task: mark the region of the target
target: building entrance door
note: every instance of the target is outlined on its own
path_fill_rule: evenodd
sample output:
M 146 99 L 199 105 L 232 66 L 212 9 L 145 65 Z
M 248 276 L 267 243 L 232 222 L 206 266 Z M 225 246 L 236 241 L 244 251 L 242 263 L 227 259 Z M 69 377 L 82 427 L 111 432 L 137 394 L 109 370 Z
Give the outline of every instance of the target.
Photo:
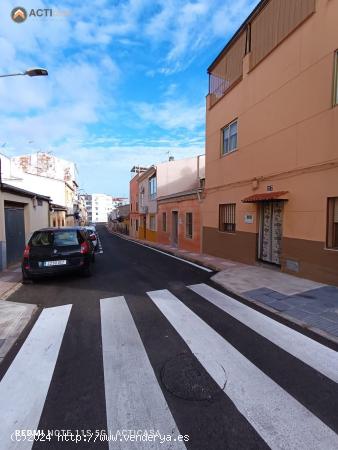
M 178 242 L 178 213 L 177 211 L 173 211 L 172 214 L 172 245 L 177 246 Z
M 284 201 L 273 201 L 271 202 L 263 202 L 261 206 L 259 240 L 259 258 L 263 261 L 275 264 L 280 265 L 281 252 L 282 230 L 283 211 Z
M 143 219 L 143 238 L 146 239 L 146 217 L 144 214 Z
M 13 206 L 5 204 L 5 226 L 6 242 L 7 264 L 8 266 L 17 263 L 21 260 L 22 256 L 25 246 L 25 235 L 24 212 L 24 206 Z

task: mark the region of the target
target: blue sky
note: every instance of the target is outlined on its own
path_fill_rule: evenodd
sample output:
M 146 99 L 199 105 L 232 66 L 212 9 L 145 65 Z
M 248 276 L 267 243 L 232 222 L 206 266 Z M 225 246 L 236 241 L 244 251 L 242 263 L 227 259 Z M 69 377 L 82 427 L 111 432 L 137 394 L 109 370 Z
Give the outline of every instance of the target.
M 55 3 L 46 1 L 18 2 L 4 0 L 0 6 L 0 74 L 14 72 L 35 66 L 46 67 L 50 75 L 45 78 L 18 77 L 0 79 L 0 148 L 8 156 L 43 150 L 76 162 L 78 168 L 80 186 L 88 192 L 103 192 L 114 195 L 128 195 L 131 166 L 139 164 L 147 166 L 166 160 L 169 152 L 177 159 L 204 153 L 205 96 L 208 88 L 207 68 L 232 35 L 258 2 L 258 0 L 200 0 L 196 1 L 174 0 L 128 0 L 122 1 L 92 0 L 87 3 L 67 0 Z M 10 11 L 17 6 L 23 6 L 28 12 L 32 8 L 51 8 L 55 11 L 66 11 L 70 15 L 54 17 L 30 18 L 18 25 L 10 19 Z

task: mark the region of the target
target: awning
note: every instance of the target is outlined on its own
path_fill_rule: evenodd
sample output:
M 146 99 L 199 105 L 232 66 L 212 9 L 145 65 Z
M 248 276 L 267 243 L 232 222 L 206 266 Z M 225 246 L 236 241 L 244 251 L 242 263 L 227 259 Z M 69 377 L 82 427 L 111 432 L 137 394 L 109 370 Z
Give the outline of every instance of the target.
M 268 192 L 259 194 L 255 194 L 242 199 L 242 202 L 247 203 L 252 203 L 264 201 L 281 200 L 289 200 L 286 198 L 286 194 L 288 194 L 288 191 L 277 191 L 275 192 Z

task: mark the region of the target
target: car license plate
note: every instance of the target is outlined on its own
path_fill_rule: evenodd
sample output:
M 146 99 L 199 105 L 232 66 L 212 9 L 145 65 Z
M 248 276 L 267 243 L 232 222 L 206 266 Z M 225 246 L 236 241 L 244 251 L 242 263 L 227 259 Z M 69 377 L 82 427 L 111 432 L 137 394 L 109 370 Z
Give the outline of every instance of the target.
M 67 263 L 67 261 L 65 260 L 55 260 L 53 261 L 45 261 L 43 265 L 46 267 L 55 266 L 66 265 Z

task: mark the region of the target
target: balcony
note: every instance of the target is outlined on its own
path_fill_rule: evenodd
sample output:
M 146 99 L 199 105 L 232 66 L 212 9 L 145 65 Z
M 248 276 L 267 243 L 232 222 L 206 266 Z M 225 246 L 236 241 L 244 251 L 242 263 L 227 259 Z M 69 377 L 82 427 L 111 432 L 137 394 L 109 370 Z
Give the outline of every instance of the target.
M 214 61 L 208 69 L 209 77 L 209 108 L 213 106 L 233 88 L 243 77 L 243 60 L 244 56 L 250 54 L 249 66 L 247 71 L 251 71 L 281 43 L 289 35 L 301 24 L 315 12 L 316 0 L 266 0 L 260 2 L 251 14 L 242 25 Z

